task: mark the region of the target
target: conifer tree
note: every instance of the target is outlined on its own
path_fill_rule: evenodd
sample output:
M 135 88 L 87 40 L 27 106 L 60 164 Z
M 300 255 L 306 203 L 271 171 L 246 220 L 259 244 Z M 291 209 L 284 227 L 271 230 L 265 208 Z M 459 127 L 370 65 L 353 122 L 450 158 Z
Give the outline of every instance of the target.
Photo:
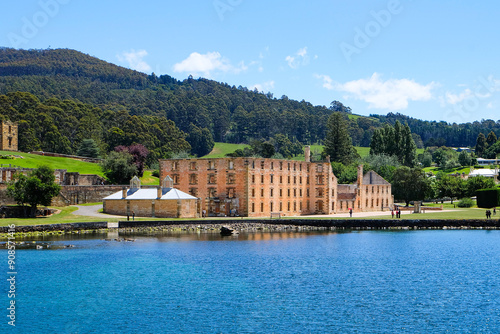
M 344 164 L 349 164 L 359 157 L 358 153 L 352 145 L 352 141 L 348 133 L 347 123 L 342 114 L 338 112 L 334 112 L 329 116 L 327 124 L 327 132 L 324 144 L 325 144 L 323 154 L 330 156 L 331 161 L 336 162 L 340 162 Z
M 486 149 L 487 145 L 486 138 L 484 134 L 483 133 L 479 133 L 478 137 L 477 137 L 475 150 L 476 156 L 481 157 Z

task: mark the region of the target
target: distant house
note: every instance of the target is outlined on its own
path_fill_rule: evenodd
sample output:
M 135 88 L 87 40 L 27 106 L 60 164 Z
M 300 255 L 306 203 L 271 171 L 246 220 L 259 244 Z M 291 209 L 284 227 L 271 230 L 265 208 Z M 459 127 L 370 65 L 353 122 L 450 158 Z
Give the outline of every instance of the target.
M 499 165 L 500 163 L 500 159 L 491 159 L 477 158 L 477 161 L 478 165 L 486 166 L 489 165 Z
M 147 188 L 142 188 L 139 180 L 136 176 L 131 180 L 129 189 L 124 187 L 122 190 L 104 198 L 103 201 L 103 212 L 116 215 L 143 217 L 174 218 L 195 218 L 199 216 L 200 208 L 199 199 L 177 189 L 173 188 L 173 181 L 168 175 L 163 181 L 161 187 Z

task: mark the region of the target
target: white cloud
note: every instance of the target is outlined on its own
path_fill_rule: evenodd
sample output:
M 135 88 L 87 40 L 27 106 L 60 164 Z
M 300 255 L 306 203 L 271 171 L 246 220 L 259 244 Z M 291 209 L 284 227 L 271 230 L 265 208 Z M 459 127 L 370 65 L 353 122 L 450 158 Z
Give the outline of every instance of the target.
M 272 81 L 265 82 L 261 84 L 256 84 L 250 87 L 251 90 L 254 90 L 255 88 L 260 92 L 268 92 L 273 89 L 275 84 L 274 80 L 270 80 Z
M 129 52 L 125 51 L 117 55 L 118 60 L 121 62 L 127 62 L 130 68 L 142 72 L 151 72 L 151 66 L 144 61 L 143 58 L 148 55 L 147 50 L 140 50 L 136 51 L 133 49 Z
M 330 76 L 326 75 L 324 75 L 314 74 L 314 77 L 318 79 L 321 79 L 323 82 L 322 86 L 327 89 L 329 90 L 333 90 L 334 88 L 333 81 Z
M 445 93 L 445 101 L 449 104 L 455 105 L 456 104 L 461 102 L 467 98 L 473 97 L 474 95 L 470 89 L 466 89 L 461 93 L 459 94 L 455 94 L 448 92 Z
M 309 61 L 309 57 L 307 54 L 307 47 L 306 47 L 299 49 L 294 55 L 290 55 L 285 58 L 285 60 L 290 68 L 295 69 L 302 65 L 307 65 Z
M 350 81 L 342 84 L 338 83 L 332 85 L 332 89 L 347 93 L 346 98 L 355 98 L 369 103 L 369 108 L 396 110 L 406 109 L 408 106 L 408 101 L 425 101 L 430 100 L 433 96 L 431 90 L 437 86 L 436 82 L 432 82 L 426 85 L 422 85 L 410 79 L 390 79 L 383 81 L 378 73 L 374 73 L 370 78 Z
M 199 75 L 201 74 L 206 77 L 210 77 L 213 72 L 227 72 L 237 74 L 248 69 L 244 62 L 240 62 L 237 66 L 233 66 L 227 58 L 222 57 L 219 52 L 209 52 L 205 54 L 201 54 L 197 52 L 193 52 L 185 59 L 179 63 L 175 64 L 173 68 L 174 72 L 183 72 L 195 75 Z

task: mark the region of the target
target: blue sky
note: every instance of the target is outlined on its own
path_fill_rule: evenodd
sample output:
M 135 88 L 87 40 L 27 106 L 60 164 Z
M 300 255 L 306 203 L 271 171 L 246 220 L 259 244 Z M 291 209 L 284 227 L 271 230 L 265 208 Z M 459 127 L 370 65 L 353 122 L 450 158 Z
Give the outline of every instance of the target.
M 167 74 L 181 80 L 191 74 L 196 78 L 201 76 L 230 84 L 272 93 L 278 98 L 284 95 L 297 100 L 303 99 L 316 105 L 329 105 L 331 101 L 338 100 L 351 107 L 354 113 L 364 115 L 396 112 L 422 119 L 462 123 L 484 119 L 499 120 L 500 96 L 500 69 L 498 65 L 500 20 L 500 2 L 489 0 L 478 2 L 459 0 L 420 0 L 346 1 L 336 0 L 294 1 L 230 0 L 138 1 L 25 0 L 5 2 L 0 27 L 0 45 L 24 49 L 71 48 L 116 64 L 148 73 Z

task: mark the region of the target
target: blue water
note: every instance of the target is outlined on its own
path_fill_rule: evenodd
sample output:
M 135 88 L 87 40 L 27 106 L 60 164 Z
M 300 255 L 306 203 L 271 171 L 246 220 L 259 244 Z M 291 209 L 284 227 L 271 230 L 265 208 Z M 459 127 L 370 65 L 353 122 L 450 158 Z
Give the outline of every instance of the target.
M 225 238 L 201 236 L 165 237 L 137 237 L 136 242 L 119 242 L 96 239 L 72 240 L 75 248 L 56 250 L 17 250 L 16 315 L 16 328 L 8 327 L 6 315 L 0 326 L 0 332 L 37 333 L 500 333 L 500 231 L 456 231 L 357 232 L 336 234 L 263 234 Z M 5 315 L 8 301 L 6 291 L 0 299 Z M 6 252 L 2 251 L 0 256 L 6 258 Z

